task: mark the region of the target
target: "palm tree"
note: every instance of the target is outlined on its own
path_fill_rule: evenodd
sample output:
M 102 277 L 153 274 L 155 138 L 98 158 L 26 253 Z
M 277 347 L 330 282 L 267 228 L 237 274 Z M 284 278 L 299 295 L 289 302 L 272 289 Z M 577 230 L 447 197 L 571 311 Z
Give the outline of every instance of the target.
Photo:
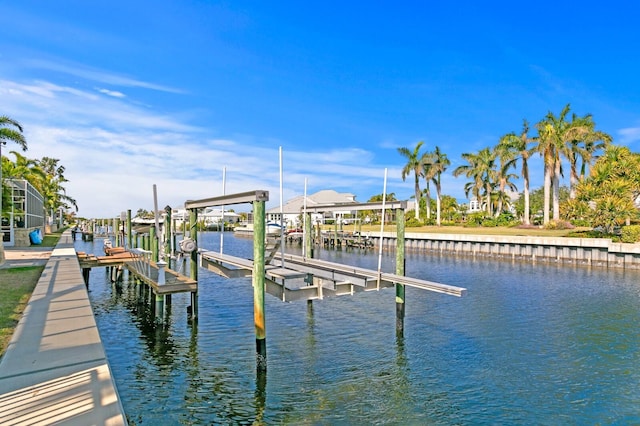
M 45 172 L 45 178 L 38 181 L 34 185 L 43 196 L 45 200 L 45 217 L 48 212 L 51 218 L 59 208 L 69 209 L 73 206 L 77 212 L 78 209 L 76 200 L 66 194 L 66 190 L 62 185 L 69 181 L 64 177 L 65 167 L 59 164 L 59 159 L 48 157 L 44 157 L 38 162 L 38 166 Z
M 591 164 L 594 159 L 597 152 L 607 148 L 612 141 L 612 137 L 606 133 L 595 130 L 595 124 L 590 113 L 582 117 L 578 117 L 574 115 L 572 122 L 576 130 L 576 139 L 572 140 L 569 145 L 570 149 L 566 150 L 566 156 L 568 157 L 570 165 L 570 198 L 574 200 L 576 192 L 575 185 L 584 179 L 587 166 Z M 581 160 L 580 172 L 578 174 L 578 160 Z
M 412 151 L 404 147 L 398 148 L 398 152 L 408 160 L 402 170 L 402 178 L 404 182 L 406 177 L 412 173 L 414 174 L 415 209 L 415 216 L 416 220 L 419 220 L 419 206 L 421 195 L 419 184 L 419 179 L 423 173 L 423 165 L 426 159 L 426 154 L 420 154 L 420 149 L 424 142 L 420 141 Z
M 529 124 L 527 120 L 523 118 L 523 128 L 521 134 L 518 136 L 513 132 L 503 136 L 500 141 L 500 145 L 509 145 L 515 154 L 515 160 L 522 159 L 521 175 L 523 182 L 524 210 L 523 215 L 523 225 L 530 225 L 530 194 L 529 190 L 530 186 L 529 177 L 528 159 L 530 158 L 532 151 L 529 145 L 533 142 L 535 142 L 535 138 L 528 138 Z
M 561 163 L 560 154 L 566 141 L 574 138 L 568 138 L 568 134 L 572 133 L 570 123 L 565 119 L 570 109 L 570 104 L 567 104 L 557 117 L 549 111 L 545 118 L 536 124 L 539 136 L 536 149 L 543 158 L 544 166 L 544 198 L 543 221 L 545 225 L 549 223 L 550 203 L 550 193 L 553 189 L 553 220 L 559 220 L 559 179 L 561 172 Z
M 508 171 L 511 169 L 516 167 L 517 153 L 511 145 L 507 143 L 503 143 L 503 138 L 501 138 L 498 144 L 494 149 L 494 153 L 499 161 L 499 164 L 495 175 L 499 190 L 497 196 L 497 206 L 495 216 L 499 216 L 502 212 L 505 201 L 509 202 L 510 200 L 505 191 L 508 188 L 515 192 L 516 189 L 515 184 L 511 183 L 511 179 L 517 177 Z
M 15 156 L 15 161 L 11 162 L 8 158 L 5 157 L 3 163 L 3 168 L 2 173 L 5 178 L 18 179 L 25 179 L 35 187 L 35 183 L 38 179 L 42 179 L 46 177 L 45 173 L 38 165 L 38 161 L 26 157 L 15 151 L 11 151 L 9 152 Z
M 441 176 L 450 164 L 450 161 L 445 153 L 444 154 L 437 145 L 432 155 L 433 161 L 431 164 L 430 171 L 432 176 L 432 180 L 436 188 L 436 219 L 437 227 L 441 225 L 442 196 L 441 193 Z
M 433 160 L 433 153 L 426 153 L 424 156 L 422 175 L 425 180 L 425 186 L 424 193 L 425 199 L 426 215 L 427 219 L 431 219 L 431 202 L 430 183 L 434 175 Z
M 579 157 L 591 160 L 588 151 L 584 149 L 582 143 L 587 140 L 590 145 L 600 140 L 605 144 L 609 143 L 612 138 L 608 134 L 595 130 L 595 125 L 589 113 L 583 117 L 578 117 L 574 114 L 571 121 L 566 120 L 571 104 L 567 104 L 557 117 L 551 112 L 536 125 L 539 134 L 537 151 L 543 156 L 545 165 L 545 207 L 544 212 L 546 225 L 549 219 L 549 189 L 553 189 L 553 219 L 558 220 L 560 215 L 559 206 L 559 181 L 561 174 L 561 157 L 566 158 L 569 162 L 571 173 L 570 177 L 572 189 L 578 181 L 578 177 L 576 164 Z
M 483 194 L 486 198 L 486 207 L 488 215 L 492 213 L 492 203 L 491 196 L 494 184 L 495 166 L 495 153 L 488 148 L 484 148 L 476 153 L 463 153 L 462 158 L 468 162 L 468 164 L 459 166 L 454 170 L 453 175 L 456 177 L 462 174 L 469 178 L 472 178 L 472 182 L 465 184 L 465 192 L 468 193 L 471 189 L 474 196 L 480 201 Z
M 0 116 L 0 165 L 2 162 L 2 146 L 6 145 L 9 141 L 16 143 L 21 147 L 23 151 L 27 151 L 27 143 L 23 133 L 23 129 L 20 123 L 6 116 Z M 4 193 L 2 182 L 3 182 L 1 170 L 1 165 L 0 168 L 0 192 Z M 0 217 L 2 212 L 2 201 L 0 196 Z

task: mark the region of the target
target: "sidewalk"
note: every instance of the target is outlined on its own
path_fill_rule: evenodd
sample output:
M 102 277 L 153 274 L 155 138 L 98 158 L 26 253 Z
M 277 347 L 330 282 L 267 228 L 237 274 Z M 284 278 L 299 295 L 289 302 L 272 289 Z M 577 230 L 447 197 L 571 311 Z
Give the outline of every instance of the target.
M 127 423 L 98 331 L 69 230 L 62 235 L 54 251 L 31 249 L 7 250 L 7 264 L 17 266 L 46 262 L 46 265 L 6 351 L 0 362 L 0 425 L 42 424 L 91 425 L 126 425 Z
M 42 266 L 46 264 L 52 253 L 53 249 L 52 247 L 30 246 L 32 247 L 4 247 L 5 258 L 5 262 L 0 265 L 0 269 L 4 269 L 16 267 L 35 266 Z

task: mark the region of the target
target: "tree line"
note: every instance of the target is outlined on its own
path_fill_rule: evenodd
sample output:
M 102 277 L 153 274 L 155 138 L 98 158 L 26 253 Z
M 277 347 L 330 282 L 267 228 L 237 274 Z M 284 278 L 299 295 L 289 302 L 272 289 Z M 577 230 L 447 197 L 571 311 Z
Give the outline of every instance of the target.
M 514 180 L 522 177 L 523 186 L 521 195 L 524 205 L 519 219 L 525 227 L 531 224 L 533 214 L 539 214 L 531 208 L 529 161 L 538 154 L 544 165 L 542 219 L 543 224 L 548 227 L 556 226 L 559 221 L 570 221 L 605 227 L 608 231 L 624 222 L 628 223 L 639 215 L 634 201 L 640 196 L 640 160 L 638 154 L 631 153 L 628 148 L 613 145 L 613 137 L 598 129 L 591 114 L 580 116 L 570 112 L 569 103 L 556 115 L 551 111 L 533 126 L 534 134 L 528 120 L 524 119 L 520 133 L 511 132 L 500 137 L 494 146 L 460 154 L 465 163 L 453 170 L 453 177 L 464 176 L 469 179 L 464 185 L 465 195 L 478 201 L 485 216 L 499 217 L 512 203 L 509 192 L 518 192 Z M 436 206 L 436 225 L 441 226 L 441 176 L 452 163 L 437 145 L 433 151 L 422 152 L 424 142 L 419 141 L 413 149 L 402 147 L 397 152 L 407 160 L 401 172 L 403 180 L 413 176 L 415 204 L 415 219 L 420 222 L 420 206 L 424 197 L 426 218 L 431 219 L 431 188 L 435 188 Z M 568 198 L 561 201 L 561 177 L 569 177 Z M 419 188 L 422 182 L 425 186 L 424 192 Z
M 14 150 L 8 152 L 15 158 L 11 160 L 1 149 L 10 142 L 25 152 L 28 148 L 22 125 L 17 121 L 7 116 L 0 116 L 0 155 L 1 160 L 0 179 L 2 183 L 2 195 L 0 207 L 1 214 L 11 211 L 12 205 L 11 189 L 4 181 L 8 179 L 23 179 L 29 182 L 44 198 L 44 218 L 51 217 L 61 208 L 72 217 L 75 213 L 71 209 L 78 210 L 76 200 L 66 194 L 65 183 L 69 181 L 64 177 L 65 169 L 58 158 L 44 157 L 40 159 L 31 159 Z

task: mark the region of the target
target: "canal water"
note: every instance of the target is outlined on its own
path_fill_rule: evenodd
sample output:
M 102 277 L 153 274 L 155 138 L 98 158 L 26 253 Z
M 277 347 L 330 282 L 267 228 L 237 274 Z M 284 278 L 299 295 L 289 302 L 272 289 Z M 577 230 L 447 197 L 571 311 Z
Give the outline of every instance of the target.
M 149 309 L 139 303 L 134 284 L 125 281 L 119 288 L 110 283 L 104 268 L 93 268 L 89 285 L 90 297 L 107 354 L 130 425 L 270 424 L 331 425 L 640 424 L 640 272 L 419 254 L 407 254 L 406 275 L 468 288 L 467 296 L 460 298 L 408 288 L 404 337 L 395 336 L 395 291 L 390 289 L 316 301 L 284 303 L 267 294 L 266 309 L 268 368 L 266 376 L 256 373 L 251 279 L 225 279 L 199 269 L 199 320 L 195 326 L 187 322 L 188 295 L 174 295 L 165 327 L 155 327 Z M 318 251 L 315 257 L 377 270 L 378 254 L 373 251 Z M 226 233 L 223 252 L 252 258 L 252 240 Z M 200 233 L 199 246 L 219 251 L 220 233 Z M 99 239 L 94 243 L 76 241 L 76 249 L 99 255 L 103 245 Z M 395 253 L 383 253 L 382 271 L 395 272 Z M 298 248 L 286 247 L 288 252 L 300 253 Z

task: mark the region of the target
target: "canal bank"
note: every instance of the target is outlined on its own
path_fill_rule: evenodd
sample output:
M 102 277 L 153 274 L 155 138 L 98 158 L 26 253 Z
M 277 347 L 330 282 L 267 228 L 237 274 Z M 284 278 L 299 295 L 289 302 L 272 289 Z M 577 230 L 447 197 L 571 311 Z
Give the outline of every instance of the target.
M 123 425 L 127 423 L 96 324 L 69 230 L 61 236 L 56 248 L 52 252 L 0 364 L 0 417 L 3 424 L 54 424 L 85 425 L 90 424 Z
M 554 237 L 506 236 L 457 234 L 417 233 L 407 232 L 405 236 L 405 250 L 409 252 L 450 254 L 475 257 L 481 257 L 532 262 L 550 262 L 571 265 L 580 265 L 630 269 L 640 269 L 640 244 L 615 243 L 610 239 Z M 385 231 L 382 235 L 382 249 L 387 250 L 396 250 L 395 233 Z M 380 234 L 368 236 L 377 248 L 380 243 Z

